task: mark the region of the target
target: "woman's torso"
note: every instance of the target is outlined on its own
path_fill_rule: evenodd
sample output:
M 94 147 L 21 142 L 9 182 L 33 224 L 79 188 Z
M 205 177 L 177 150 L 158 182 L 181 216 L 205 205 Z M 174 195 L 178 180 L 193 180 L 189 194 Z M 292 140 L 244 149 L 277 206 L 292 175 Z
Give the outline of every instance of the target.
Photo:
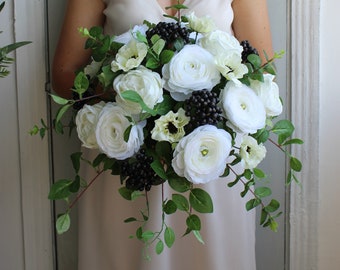
M 142 24 L 144 20 L 147 20 L 154 23 L 165 20 L 164 14 L 166 13 L 157 0 L 104 0 L 107 6 L 103 13 L 106 15 L 105 31 L 109 34 L 121 34 L 125 32 L 135 25 Z M 180 11 L 182 15 L 184 15 L 190 12 L 194 11 L 197 16 L 210 15 L 215 21 L 218 28 L 225 31 L 232 32 L 231 27 L 233 16 L 233 12 L 231 6 L 231 2 L 234 0 L 212 0 L 208 1 L 198 0 L 184 0 L 183 4 L 190 9 Z

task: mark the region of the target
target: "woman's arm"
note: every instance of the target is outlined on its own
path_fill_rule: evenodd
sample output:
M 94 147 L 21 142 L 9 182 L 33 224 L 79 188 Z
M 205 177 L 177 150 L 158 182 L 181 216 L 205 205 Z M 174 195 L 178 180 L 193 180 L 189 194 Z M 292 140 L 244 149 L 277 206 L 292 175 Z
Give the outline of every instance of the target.
M 234 32 L 236 38 L 240 41 L 244 40 L 248 40 L 252 46 L 258 50 L 263 61 L 265 60 L 263 50 L 270 58 L 273 54 L 272 41 L 268 13 L 267 4 L 266 0 L 235 0 L 231 3 L 233 8 L 235 17 L 232 25 Z
M 89 28 L 96 25 L 102 26 L 104 22 L 104 17 L 103 12 L 105 5 L 102 0 L 69 0 L 68 3 L 64 20 L 54 57 L 52 68 L 52 82 L 53 90 L 60 95 L 66 98 L 70 98 L 72 95 L 70 89 L 73 85 L 73 81 L 75 76 L 75 71 L 88 62 L 90 56 L 90 52 L 84 49 L 85 40 L 81 35 L 78 30 L 79 27 L 85 27 Z

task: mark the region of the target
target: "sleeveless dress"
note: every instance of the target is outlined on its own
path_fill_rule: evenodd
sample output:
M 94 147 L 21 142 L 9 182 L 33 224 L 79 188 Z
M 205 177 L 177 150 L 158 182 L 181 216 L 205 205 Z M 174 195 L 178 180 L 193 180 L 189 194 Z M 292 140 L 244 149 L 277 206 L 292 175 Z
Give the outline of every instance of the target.
M 211 195 L 214 205 L 214 212 L 210 214 L 199 214 L 202 222 L 201 233 L 205 244 L 200 244 L 192 234 L 182 237 L 186 229 L 185 216 L 178 213 L 166 217 L 167 224 L 173 228 L 177 238 L 172 248 L 165 248 L 161 255 L 156 255 L 152 248 L 150 249 L 151 261 L 146 261 L 142 252 L 143 244 L 135 238 L 129 239 L 130 234 L 134 236 L 138 223 L 123 223 L 125 219 L 131 217 L 140 217 L 140 210 L 145 209 L 145 200 L 133 202 L 123 199 L 118 192 L 120 185 L 120 178 L 107 173 L 101 176 L 79 201 L 79 245 L 78 270 L 255 270 L 255 211 L 246 212 L 245 203 L 250 198 L 240 198 L 240 192 L 244 189 L 242 184 L 230 188 L 226 187 L 230 179 L 219 179 L 201 187 Z M 131 26 L 142 23 L 144 19 L 154 22 L 164 20 L 164 12 L 156 0 L 106 0 L 107 6 L 104 12 L 106 16 L 105 31 L 110 34 L 120 34 L 127 31 Z M 231 25 L 233 18 L 231 4 L 232 0 L 212 0 L 208 1 L 192 0 L 185 0 L 184 4 L 198 16 L 211 15 L 220 29 L 231 32 Z M 153 187 L 149 193 L 150 209 L 150 220 L 156 231 L 161 222 L 161 192 L 160 187 Z M 88 180 L 92 179 L 94 175 L 93 168 L 84 168 L 81 175 Z M 88 159 L 92 160 L 98 154 L 92 150 L 82 149 Z M 170 190 L 165 189 L 165 196 L 171 196 Z

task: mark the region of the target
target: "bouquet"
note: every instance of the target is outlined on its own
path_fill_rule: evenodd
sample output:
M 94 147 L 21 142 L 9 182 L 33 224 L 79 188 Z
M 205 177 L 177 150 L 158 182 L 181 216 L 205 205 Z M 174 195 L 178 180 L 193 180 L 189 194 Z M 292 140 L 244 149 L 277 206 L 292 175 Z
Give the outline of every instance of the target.
M 277 120 L 283 108 L 275 78 L 274 60 L 281 57 L 283 52 L 277 53 L 263 64 L 256 49 L 247 41 L 240 42 L 230 34 L 216 29 L 210 17 L 197 17 L 193 12 L 186 16 L 171 17 L 168 21 L 155 24 L 146 21 L 120 36 L 104 35 L 101 27 L 81 28 L 80 32 L 87 38 L 85 47 L 92 50 L 92 61 L 76 73 L 73 90 L 73 100 L 51 95 L 54 101 L 61 106 L 52 125 L 59 134 L 67 127 L 61 122 L 66 111 L 73 110 L 74 116 L 69 127 L 75 127 L 83 147 L 99 150 L 100 154 L 93 161 L 88 161 L 99 174 L 105 170 L 120 176 L 122 186 L 118 192 L 128 201 L 144 195 L 148 209 L 147 195 L 155 185 L 169 185 L 174 192 L 171 198 L 163 198 L 162 209 L 162 228 L 157 233 L 144 228 L 149 221 L 148 211 L 142 211 L 142 222 L 135 217 L 129 217 L 125 222 L 138 222 L 135 237 L 147 244 L 156 243 L 156 253 L 162 253 L 164 245 L 171 247 L 175 240 L 174 230 L 166 224 L 166 216 L 182 211 L 187 213 L 185 234 L 193 233 L 199 241 L 204 242 L 200 233 L 201 221 L 198 215 L 213 212 L 213 199 L 204 188 L 204 184 L 229 175 L 233 180 L 225 185 L 231 188 L 240 182 L 245 186 L 241 196 L 251 193 L 253 197 L 245 204 L 245 211 L 261 207 L 260 224 L 276 232 L 278 225 L 275 219 L 280 215 L 280 203 L 272 197 L 270 188 L 260 182 L 267 174 L 257 167 L 266 155 L 265 141 L 271 142 L 290 159 L 290 170 L 286 180 L 288 184 L 294 181 L 299 182 L 295 174 L 301 170 L 302 163 L 285 149 L 294 143 L 301 144 L 302 140 L 291 137 L 294 130 L 293 124 L 288 120 Z M 70 225 L 69 211 L 96 178 L 86 184 L 78 173 L 83 154 L 79 152 L 71 155 L 76 178 L 57 181 L 51 188 L 49 198 L 53 200 L 64 199 L 70 204 L 68 210 L 57 218 L 57 232 L 62 233 L 67 231 Z M 35 126 L 31 133 L 44 136 L 47 126 L 42 120 L 42 127 Z M 233 167 L 239 163 L 242 167 L 242 172 L 237 172 Z M 74 193 L 78 194 L 73 202 L 68 199 Z M 171 6 L 180 10 L 187 7 L 181 5 Z

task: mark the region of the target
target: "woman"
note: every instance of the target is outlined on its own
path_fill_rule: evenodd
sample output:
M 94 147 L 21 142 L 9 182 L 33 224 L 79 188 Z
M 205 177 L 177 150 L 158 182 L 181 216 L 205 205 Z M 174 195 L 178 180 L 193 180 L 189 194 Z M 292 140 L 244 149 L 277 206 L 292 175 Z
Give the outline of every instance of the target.
M 228 190 L 225 183 L 230 182 L 225 179 L 210 183 L 204 187 L 212 196 L 214 200 L 214 214 L 201 216 L 203 225 L 202 232 L 206 245 L 199 244 L 192 236 L 177 239 L 174 246 L 170 249 L 166 249 L 161 256 L 154 255 L 151 262 L 146 262 L 141 253 L 142 247 L 136 239 L 129 240 L 128 236 L 133 233 L 136 228 L 135 224 L 123 224 L 122 220 L 132 216 L 138 215 L 139 206 L 121 199 L 117 191 L 119 184 L 119 179 L 110 175 L 106 175 L 96 182 L 81 200 L 79 207 L 79 270 L 99 270 L 153 270 L 157 269 L 168 270 L 172 269 L 181 270 L 187 269 L 204 270 L 208 269 L 217 270 L 255 270 L 255 211 L 246 212 L 244 205 L 247 198 L 240 198 L 241 185 Z M 108 34 L 120 34 L 128 30 L 132 25 L 139 24 L 145 19 L 155 23 L 164 19 L 163 14 L 175 15 L 172 10 L 165 10 L 165 7 L 178 3 L 176 1 L 168 0 L 69 0 L 63 26 L 53 62 L 53 87 L 57 93 L 66 97 L 70 97 L 74 76 L 74 71 L 88 62 L 89 58 L 89 52 L 82 49 L 85 41 L 78 33 L 78 28 L 102 25 Z M 264 59 L 263 50 L 270 56 L 272 52 L 271 37 L 266 4 L 265 0 L 186 0 L 180 1 L 198 16 L 211 15 L 220 29 L 231 32 L 240 40 L 249 40 L 253 47 L 257 48 Z M 180 226 L 186 222 L 183 217 L 176 220 L 170 218 L 169 222 L 179 236 L 186 229 Z M 150 194 L 150 200 L 159 200 L 159 190 L 155 187 Z M 86 179 L 91 179 L 93 172 L 85 171 Z M 93 151 L 88 153 L 89 160 L 96 155 Z M 160 209 L 156 207 L 150 213 L 159 213 Z M 159 201 L 154 205 L 161 205 Z

